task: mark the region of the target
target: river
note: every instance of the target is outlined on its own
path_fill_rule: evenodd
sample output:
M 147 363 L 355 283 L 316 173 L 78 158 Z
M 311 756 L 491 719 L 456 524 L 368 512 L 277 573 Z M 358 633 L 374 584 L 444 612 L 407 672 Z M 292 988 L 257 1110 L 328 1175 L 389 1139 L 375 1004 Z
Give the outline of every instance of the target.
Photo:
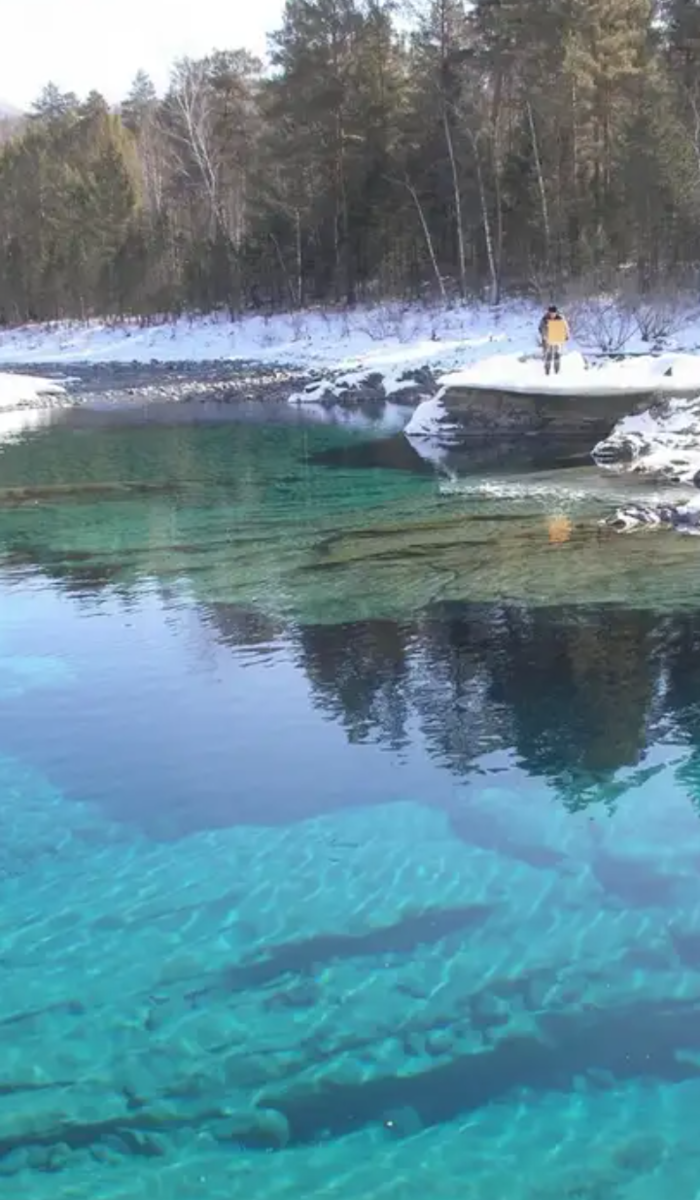
M 0 1018 L 5 1030 L 0 1097 L 0 1196 L 81 1200 L 354 1198 L 519 1200 L 695 1194 L 699 1164 L 696 1130 L 700 1064 L 700 597 L 696 542 L 659 531 L 623 538 L 598 523 L 630 483 L 601 478 L 576 443 L 473 450 L 436 470 L 379 414 L 319 420 L 272 400 L 224 404 L 206 397 L 196 403 L 94 404 L 52 413 L 41 427 L 18 430 L 0 447 Z

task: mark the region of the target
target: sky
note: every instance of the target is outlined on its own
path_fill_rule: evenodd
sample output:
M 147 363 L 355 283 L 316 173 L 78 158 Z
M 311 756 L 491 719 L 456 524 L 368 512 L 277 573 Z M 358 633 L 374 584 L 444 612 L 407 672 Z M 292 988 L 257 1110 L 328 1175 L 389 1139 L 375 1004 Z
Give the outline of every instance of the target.
M 3 13 L 0 40 L 0 99 L 21 109 L 29 107 L 47 82 L 54 81 L 60 89 L 84 96 L 93 88 L 101 92 L 111 104 L 122 100 L 139 68 L 149 72 L 159 92 L 166 88 L 170 66 L 177 57 L 201 57 L 213 49 L 245 47 L 263 56 L 268 32 L 279 26 L 284 0 L 120 0 L 112 6 L 105 0 L 31 0 L 25 3 L 8 3 Z

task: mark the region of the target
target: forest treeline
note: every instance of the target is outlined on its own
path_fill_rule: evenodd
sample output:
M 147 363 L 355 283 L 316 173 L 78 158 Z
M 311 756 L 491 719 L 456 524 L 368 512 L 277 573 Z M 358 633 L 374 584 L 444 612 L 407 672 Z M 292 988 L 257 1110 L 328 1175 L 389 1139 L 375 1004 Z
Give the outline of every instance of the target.
M 614 274 L 642 292 L 696 280 L 700 258 L 700 3 L 692 0 L 414 0 L 408 9 L 388 0 L 287 0 L 280 28 L 270 35 L 270 62 L 264 65 L 240 48 L 174 64 L 168 94 L 159 97 L 144 73 L 115 110 L 95 91 L 82 100 L 49 84 L 24 119 L 5 123 L 0 150 L 0 321 L 11 322 L 69 317 L 175 314 L 185 311 L 246 310 L 422 296 L 499 298 L 504 290 L 539 294 Z

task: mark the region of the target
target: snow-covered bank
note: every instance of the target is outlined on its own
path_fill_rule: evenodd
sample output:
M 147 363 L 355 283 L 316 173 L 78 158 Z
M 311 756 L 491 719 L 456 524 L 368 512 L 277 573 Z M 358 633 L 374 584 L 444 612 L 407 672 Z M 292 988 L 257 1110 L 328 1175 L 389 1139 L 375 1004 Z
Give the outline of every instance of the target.
M 27 406 L 48 407 L 52 402 L 50 398 L 65 395 L 66 388 L 55 380 L 25 375 L 0 372 L 0 410 L 9 410 Z
M 477 303 L 447 306 L 393 302 L 347 310 L 317 310 L 269 315 L 247 315 L 235 321 L 222 316 L 190 316 L 144 325 L 132 320 L 117 324 L 99 320 L 33 325 L 0 331 L 0 363 L 50 363 L 202 362 L 216 360 L 235 362 L 281 363 L 319 372 L 379 372 L 389 380 L 412 368 L 430 367 L 436 374 L 466 370 L 497 353 L 511 356 L 511 362 L 493 360 L 491 386 L 497 386 L 497 375 L 505 371 L 512 384 L 512 370 L 530 372 L 532 380 L 543 379 L 539 358 L 537 328 L 542 311 L 538 303 L 509 300 L 497 308 Z M 592 355 L 602 348 L 587 335 L 586 324 L 570 313 L 573 339 L 565 356 L 561 379 L 572 376 L 581 369 L 581 352 Z M 667 344 L 678 350 L 695 350 L 700 343 L 700 326 L 691 313 Z M 637 334 L 624 342 L 624 353 L 642 354 L 650 348 Z M 523 354 L 532 361 L 513 365 Z
M 656 393 L 671 394 L 686 393 L 695 389 L 700 393 L 700 356 L 681 353 L 668 353 L 657 355 L 642 355 L 618 360 L 589 363 L 579 351 L 564 355 L 560 373 L 545 376 L 540 357 L 513 354 L 491 356 L 464 369 L 444 375 L 439 381 L 443 387 L 483 390 L 506 391 L 519 394 L 544 394 L 563 397 L 588 396 L 604 396 L 617 394 L 642 395 Z
M 533 350 L 539 310 L 531 304 L 511 303 L 496 311 L 485 306 L 436 307 L 419 305 L 390 304 L 347 311 L 309 311 L 269 316 L 246 316 L 235 322 L 221 317 L 188 317 L 147 326 L 132 321 L 116 325 L 98 321 L 27 326 L 0 332 L 0 363 L 143 362 L 201 362 L 213 360 L 289 364 L 320 372 L 376 371 L 385 376 L 411 367 L 432 366 L 437 372 L 457 369 L 493 350 L 495 344 L 507 349 Z
M 571 426 L 593 433 L 593 439 L 614 424 L 616 414 L 629 413 L 595 449 L 593 458 L 601 465 L 635 462 L 634 469 L 685 482 L 692 480 L 700 467 L 700 402 L 687 397 L 700 394 L 700 355 L 669 353 L 587 363 L 579 353 L 567 355 L 560 374 L 545 376 L 541 364 L 521 355 L 496 355 L 463 370 L 440 376 L 438 393 L 418 404 L 405 429 L 410 440 L 428 439 L 447 448 L 473 432 L 511 432 L 518 429 L 531 435 Z M 655 397 L 657 401 L 649 411 L 639 414 L 644 403 L 651 404 Z
M 439 385 L 530 394 L 536 391 L 555 396 L 665 392 L 669 394 L 700 388 L 700 357 L 679 351 L 697 348 L 700 336 L 697 322 L 689 320 L 669 343 L 680 353 L 651 356 L 640 336 L 628 339 L 623 350 L 637 357 L 601 364 L 590 359 L 601 347 L 586 341 L 585 324 L 572 319 L 573 341 L 565 354 L 560 375 L 545 377 L 539 353 L 537 328 L 542 308 L 532 302 L 508 301 L 497 309 L 479 304 L 449 306 L 390 303 L 351 310 L 308 311 L 267 316 L 249 315 L 235 321 L 219 316 L 182 318 L 144 326 L 136 321 L 117 324 L 100 321 L 32 326 L 0 331 L 0 364 L 50 363 L 55 364 L 239 364 L 282 366 L 301 372 L 313 382 L 298 386 L 292 399 L 296 404 L 394 398 L 407 405 L 436 392 Z

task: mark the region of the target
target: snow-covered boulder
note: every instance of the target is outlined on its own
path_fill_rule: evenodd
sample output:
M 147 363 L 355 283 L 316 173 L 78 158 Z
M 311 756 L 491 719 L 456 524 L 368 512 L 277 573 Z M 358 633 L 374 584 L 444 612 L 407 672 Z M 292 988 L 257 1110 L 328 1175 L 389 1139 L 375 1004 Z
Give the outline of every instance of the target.
M 700 535 L 700 498 L 681 505 L 662 504 L 657 506 L 641 504 L 633 504 L 622 507 L 611 517 L 606 519 L 601 523 L 625 533 L 642 528 L 667 527 L 682 533 Z
M 429 439 L 441 445 L 447 445 L 457 440 L 460 435 L 460 430 L 456 423 L 452 421 L 443 403 L 444 389 L 435 396 L 423 401 L 418 405 L 404 431 L 406 436 L 410 439 Z
M 429 366 L 407 370 L 403 369 L 360 369 L 329 375 L 310 381 L 303 389 L 290 395 L 287 401 L 293 405 L 321 404 L 326 405 L 353 405 L 384 401 L 391 399 L 396 403 L 415 404 L 417 400 L 436 391 L 436 384 Z
M 684 483 L 700 486 L 700 397 L 693 399 L 663 399 L 641 413 L 628 416 L 618 422 L 609 436 L 597 443 L 592 452 L 593 461 L 602 469 L 643 475 L 653 479 Z

